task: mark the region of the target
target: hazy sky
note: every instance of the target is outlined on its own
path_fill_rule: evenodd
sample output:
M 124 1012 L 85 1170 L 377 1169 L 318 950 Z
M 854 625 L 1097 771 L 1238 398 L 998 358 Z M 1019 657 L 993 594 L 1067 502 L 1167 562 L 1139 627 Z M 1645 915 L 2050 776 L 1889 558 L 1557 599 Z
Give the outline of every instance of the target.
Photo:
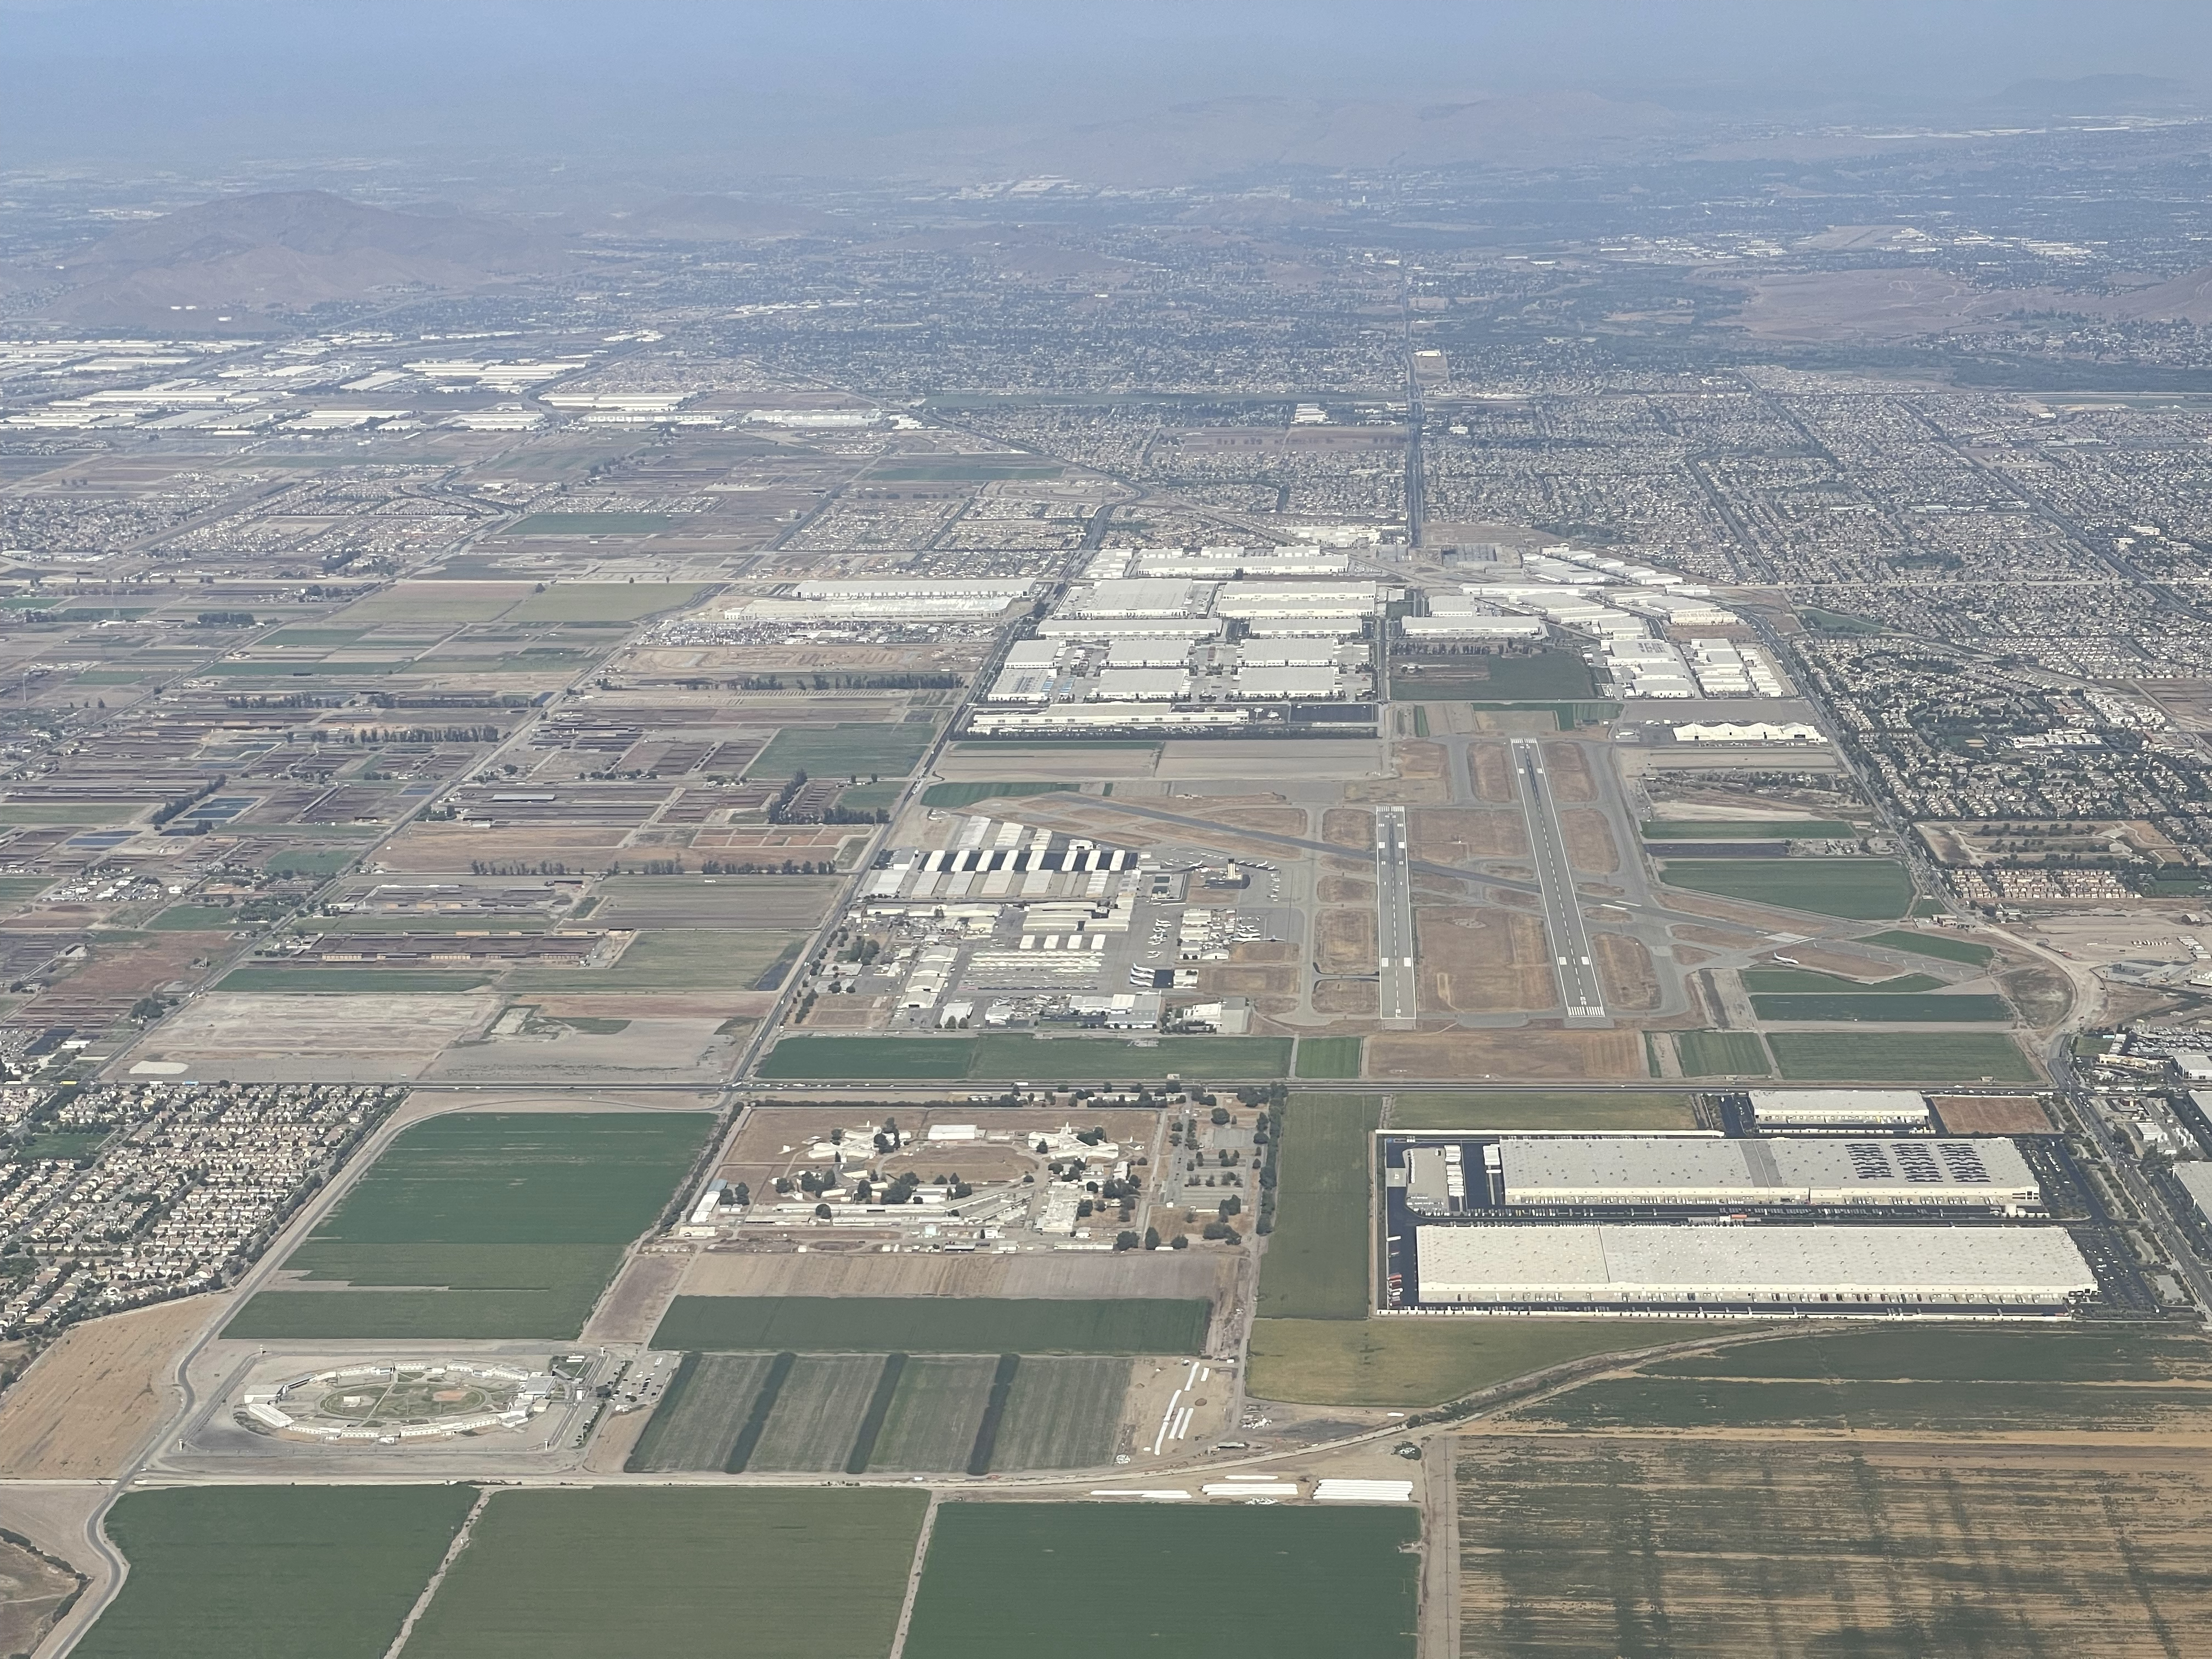
M 1427 100 L 1577 87 L 1704 111 L 1909 109 L 1984 97 L 2021 78 L 2133 73 L 2191 76 L 2212 58 L 2212 6 L 2191 0 L 1380 0 L 1067 3 L 1045 0 L 0 0 L 0 142 L 6 162 L 210 167 L 258 159 L 356 154 L 434 155 L 442 149 L 612 157 L 668 147 L 722 157 L 738 172 L 787 172 L 824 132 L 845 137 L 1106 118 L 1198 98 L 1255 94 Z

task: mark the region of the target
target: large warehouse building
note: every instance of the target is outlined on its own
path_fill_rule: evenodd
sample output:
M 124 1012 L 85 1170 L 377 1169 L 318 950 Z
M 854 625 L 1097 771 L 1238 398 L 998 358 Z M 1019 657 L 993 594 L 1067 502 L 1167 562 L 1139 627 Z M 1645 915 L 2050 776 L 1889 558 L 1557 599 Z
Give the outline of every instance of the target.
M 1753 1090 L 1749 1092 L 1753 1123 L 1762 1127 L 1847 1128 L 1859 1127 L 1917 1127 L 1928 1124 L 1931 1111 L 1923 1096 L 1908 1090 Z
M 2006 1139 L 1756 1139 L 1594 1136 L 1501 1140 L 1504 1202 L 1514 1206 L 1624 1206 L 1792 1204 L 1816 1206 L 1958 1206 L 2015 1213 L 2042 1208 L 2039 1184 L 2016 1148 Z
M 1714 1312 L 1785 1304 L 1801 1311 L 1865 1312 L 2061 1310 L 2096 1291 L 2096 1277 L 2063 1228 L 1827 1225 L 1425 1225 L 1416 1231 L 1419 1304 L 1552 1311 L 1665 1307 Z

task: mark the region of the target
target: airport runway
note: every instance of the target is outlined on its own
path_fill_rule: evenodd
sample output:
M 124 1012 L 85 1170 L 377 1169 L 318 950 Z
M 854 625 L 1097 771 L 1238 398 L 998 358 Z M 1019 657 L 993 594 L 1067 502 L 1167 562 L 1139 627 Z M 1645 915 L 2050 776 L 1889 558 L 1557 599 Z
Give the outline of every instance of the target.
M 1606 1018 L 1602 992 L 1564 839 L 1539 740 L 1516 738 L 1511 744 L 1534 865 L 1540 890 L 1543 915 L 1551 945 L 1562 1003 L 1569 1020 Z
M 1414 932 L 1411 868 L 1405 808 L 1384 805 L 1376 809 L 1376 866 L 1379 974 L 1379 1013 L 1383 1021 L 1410 1026 L 1417 1014 Z

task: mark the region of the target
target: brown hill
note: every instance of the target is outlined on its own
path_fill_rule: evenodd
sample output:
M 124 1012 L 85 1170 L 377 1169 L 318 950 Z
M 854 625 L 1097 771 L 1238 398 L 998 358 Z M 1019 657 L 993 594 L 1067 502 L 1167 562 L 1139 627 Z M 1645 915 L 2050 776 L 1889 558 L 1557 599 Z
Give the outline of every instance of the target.
M 404 213 L 362 205 L 326 192 L 291 191 L 219 199 L 125 228 L 58 263 L 68 289 L 47 307 L 51 314 L 76 321 L 129 323 L 182 306 L 246 313 L 296 309 L 327 301 L 366 299 L 413 289 L 469 290 L 558 271 L 570 262 L 560 240 L 489 216 Z

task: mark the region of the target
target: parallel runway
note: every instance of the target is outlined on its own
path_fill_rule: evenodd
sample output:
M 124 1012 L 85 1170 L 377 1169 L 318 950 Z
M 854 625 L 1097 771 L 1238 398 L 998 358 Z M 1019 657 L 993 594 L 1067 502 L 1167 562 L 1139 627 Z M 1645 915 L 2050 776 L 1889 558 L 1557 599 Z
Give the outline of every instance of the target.
M 1376 809 L 1376 866 L 1379 974 L 1379 1012 L 1383 1020 L 1411 1023 L 1417 1014 L 1414 933 L 1411 867 L 1405 808 L 1384 805 Z
M 1542 909 L 1563 1006 L 1569 1018 L 1606 1018 L 1602 992 L 1564 840 L 1564 836 L 1539 740 L 1516 738 L 1511 744 L 1534 865 L 1540 890 Z

